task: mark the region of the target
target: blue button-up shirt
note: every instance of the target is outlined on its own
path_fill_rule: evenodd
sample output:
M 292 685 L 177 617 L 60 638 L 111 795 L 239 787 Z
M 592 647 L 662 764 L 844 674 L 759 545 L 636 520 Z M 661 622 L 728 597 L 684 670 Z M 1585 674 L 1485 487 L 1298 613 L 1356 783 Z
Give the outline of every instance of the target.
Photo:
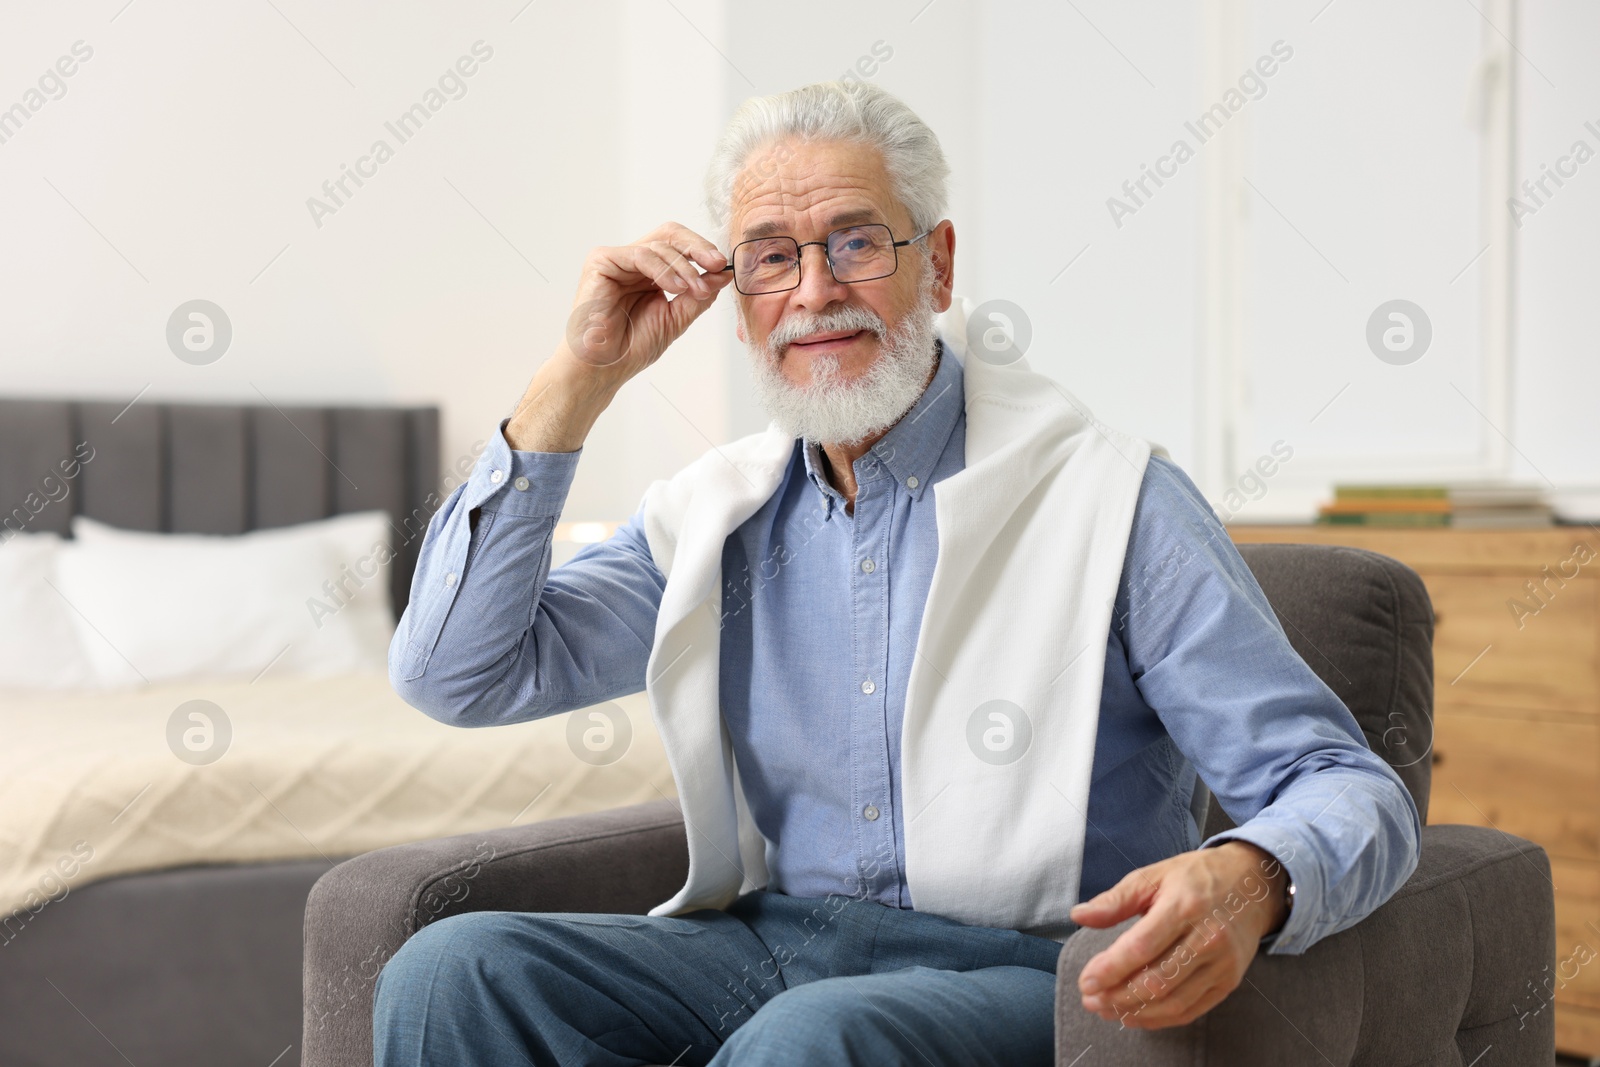
M 1416 867 L 1421 832 L 1417 809 L 1396 773 L 1369 749 L 1351 713 L 1291 648 L 1261 590 L 1199 491 L 1175 464 L 1152 456 L 1141 484 L 1107 645 L 1079 898 L 1086 901 L 1133 870 L 1190 849 L 1236 840 L 1250 841 L 1282 860 L 1297 890 L 1286 926 L 1262 942 L 1270 953 L 1296 953 L 1363 918 L 1394 893 Z M 771 847 L 768 889 L 799 896 L 855 895 L 904 909 L 915 906 L 905 876 L 905 812 L 900 789 L 900 742 L 905 690 L 938 549 L 934 502 L 939 482 L 964 467 L 966 429 L 962 367 L 946 354 L 916 405 L 853 467 L 858 489 L 853 506 L 830 484 L 819 447 L 800 439 L 775 494 L 728 538 L 724 545 L 720 699 L 752 817 Z M 520 722 L 641 691 L 665 578 L 653 563 L 638 511 L 606 541 L 588 546 L 551 571 L 551 538 L 581 454 L 511 451 L 501 421 L 469 480 L 453 491 L 428 526 L 411 594 L 389 653 L 392 682 L 407 701 L 440 721 L 468 727 Z M 1197 770 L 1238 827 L 1202 841 L 1191 803 Z

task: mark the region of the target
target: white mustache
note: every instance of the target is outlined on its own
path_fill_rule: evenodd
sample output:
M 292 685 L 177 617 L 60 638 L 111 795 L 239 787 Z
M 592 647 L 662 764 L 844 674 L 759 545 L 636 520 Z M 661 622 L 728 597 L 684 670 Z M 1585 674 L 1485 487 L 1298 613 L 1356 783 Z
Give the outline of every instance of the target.
M 769 354 L 775 356 L 798 340 L 819 333 L 837 331 L 871 331 L 881 343 L 887 337 L 888 329 L 882 318 L 869 309 L 846 305 L 832 311 L 817 314 L 803 313 L 793 315 L 781 321 L 768 335 L 766 346 Z

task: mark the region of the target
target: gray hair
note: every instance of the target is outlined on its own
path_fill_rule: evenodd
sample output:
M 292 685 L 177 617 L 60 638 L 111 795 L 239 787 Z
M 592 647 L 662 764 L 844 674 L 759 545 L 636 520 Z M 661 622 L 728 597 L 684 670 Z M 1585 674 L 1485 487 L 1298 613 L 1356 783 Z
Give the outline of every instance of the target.
M 771 174 L 781 159 L 771 155 L 752 161 L 757 149 L 795 138 L 803 142 L 830 140 L 852 141 L 873 146 L 881 151 L 894 193 L 909 212 L 916 234 L 934 228 L 946 212 L 949 168 L 936 135 L 906 104 L 885 90 L 870 83 L 814 83 L 785 93 L 747 99 L 735 112 L 714 151 L 705 179 L 707 206 L 712 221 L 723 241 L 728 242 L 732 204 L 745 185 L 738 178 L 747 167 L 755 166 L 757 182 Z

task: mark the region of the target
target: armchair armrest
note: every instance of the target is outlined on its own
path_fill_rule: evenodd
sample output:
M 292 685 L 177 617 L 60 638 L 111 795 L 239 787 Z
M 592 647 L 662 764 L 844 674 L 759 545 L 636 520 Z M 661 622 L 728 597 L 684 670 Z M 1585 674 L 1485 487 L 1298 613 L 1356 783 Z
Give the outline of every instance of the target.
M 1343 1067 L 1471 1062 L 1493 1044 L 1496 1064 L 1548 1066 L 1555 1056 L 1554 1007 L 1529 990 L 1548 980 L 1556 959 L 1553 888 L 1548 855 L 1532 842 L 1493 829 L 1456 825 L 1424 826 L 1419 867 L 1393 897 L 1355 926 L 1314 943 L 1303 955 L 1256 955 L 1239 986 L 1227 999 L 1190 1025 L 1154 1030 L 1130 1028 L 1083 1010 L 1076 980 L 1084 964 L 1137 921 L 1137 916 L 1106 930 L 1083 929 L 1070 936 L 1059 961 L 1056 1016 L 1058 1064 L 1065 1066 L 1093 1044 L 1096 1067 L 1192 1067 L 1223 1064 L 1249 1067 L 1305 1062 Z
M 305 931 L 303 1067 L 350 1067 L 372 1063 L 372 1000 L 377 974 L 410 935 L 434 920 L 469 911 L 642 913 L 676 893 L 687 876 L 687 844 L 681 814 L 672 802 L 663 800 L 619 809 L 391 847 L 358 856 L 331 868 L 313 887 L 306 905 Z

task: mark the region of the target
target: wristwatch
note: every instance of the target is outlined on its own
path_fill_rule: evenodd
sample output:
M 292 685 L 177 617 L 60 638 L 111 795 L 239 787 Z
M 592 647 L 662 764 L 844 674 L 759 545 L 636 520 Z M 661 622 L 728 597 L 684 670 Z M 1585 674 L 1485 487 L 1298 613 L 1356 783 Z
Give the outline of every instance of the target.
M 1274 930 L 1260 937 L 1259 945 L 1265 946 L 1280 936 L 1287 927 L 1292 911 L 1296 888 L 1292 878 L 1287 881 L 1284 896 L 1286 908 L 1282 923 Z
M 1283 920 L 1277 929 L 1266 936 L 1263 940 L 1278 937 L 1287 927 L 1292 912 L 1296 889 L 1294 882 L 1291 877 L 1287 882 L 1284 895 L 1285 909 Z

